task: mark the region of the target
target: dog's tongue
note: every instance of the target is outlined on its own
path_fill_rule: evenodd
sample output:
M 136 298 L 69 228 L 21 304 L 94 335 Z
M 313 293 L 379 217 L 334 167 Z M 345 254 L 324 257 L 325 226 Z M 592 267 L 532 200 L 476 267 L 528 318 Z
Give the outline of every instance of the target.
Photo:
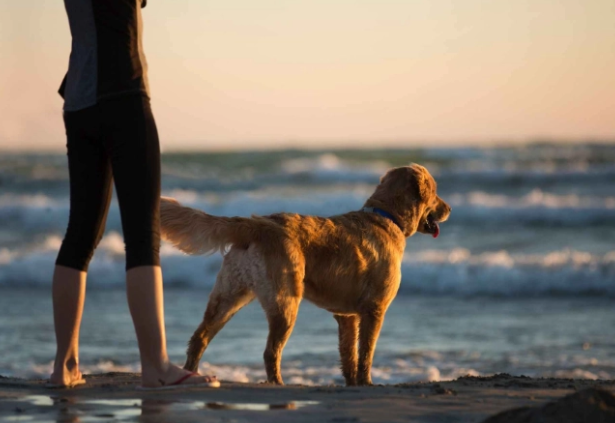
M 437 238 L 439 236 L 440 230 L 439 226 L 437 222 L 433 222 L 433 224 L 435 227 L 435 232 L 432 233 L 433 238 Z

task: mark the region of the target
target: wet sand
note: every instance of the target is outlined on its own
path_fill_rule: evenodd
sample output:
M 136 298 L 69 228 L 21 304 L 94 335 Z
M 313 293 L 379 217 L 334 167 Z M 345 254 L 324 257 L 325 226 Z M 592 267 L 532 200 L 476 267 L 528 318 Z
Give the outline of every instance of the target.
M 388 385 L 369 387 L 315 386 L 274 386 L 263 384 L 223 383 L 221 389 L 185 388 L 155 392 L 138 390 L 139 375 L 128 373 L 108 373 L 96 375 L 86 375 L 87 384 L 73 389 L 65 390 L 45 389 L 43 380 L 27 380 L 0 377 L 0 422 L 33 422 L 40 423 L 73 422 L 142 422 L 146 423 L 233 422 L 408 422 L 445 423 L 480 422 L 500 412 L 520 407 L 539 407 L 570 394 L 591 387 L 603 388 L 615 394 L 615 381 L 601 381 L 562 379 L 537 379 L 499 375 L 487 378 L 465 377 L 449 382 Z

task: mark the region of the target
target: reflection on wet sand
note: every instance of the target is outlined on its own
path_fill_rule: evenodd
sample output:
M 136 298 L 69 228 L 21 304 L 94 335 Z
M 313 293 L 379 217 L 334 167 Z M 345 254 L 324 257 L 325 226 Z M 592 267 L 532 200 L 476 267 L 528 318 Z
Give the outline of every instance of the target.
M 111 399 L 89 399 L 67 396 L 30 395 L 10 400 L 24 403 L 23 407 L 14 408 L 12 415 L 4 416 L 0 415 L 0 423 L 17 422 L 60 423 L 94 423 L 112 420 L 117 421 L 129 421 L 147 423 L 158 419 L 166 414 L 171 414 L 183 411 L 233 410 L 249 411 L 294 410 L 307 406 L 318 404 L 314 401 L 294 401 L 283 403 L 238 403 L 195 401 L 180 401 L 155 398 Z
M 232 403 L 210 402 L 205 404 L 206 408 L 220 410 L 240 410 L 257 411 L 280 410 L 295 410 L 307 406 L 316 404 L 319 402 L 311 401 L 294 401 L 286 403 L 271 404 L 255 403 Z

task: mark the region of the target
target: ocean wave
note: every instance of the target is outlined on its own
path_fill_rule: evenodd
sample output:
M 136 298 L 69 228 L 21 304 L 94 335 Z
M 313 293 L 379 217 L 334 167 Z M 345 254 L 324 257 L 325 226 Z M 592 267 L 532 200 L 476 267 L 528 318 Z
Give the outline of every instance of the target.
M 377 183 L 380 177 L 384 175 L 392 166 L 389 163 L 377 160 L 366 163 L 353 163 L 340 159 L 336 154 L 324 154 L 313 158 L 301 158 L 286 160 L 280 163 L 281 176 L 285 176 L 308 178 L 315 182 L 319 181 L 324 182 L 370 182 Z
M 188 174 L 181 171 L 163 173 L 163 186 L 166 190 L 183 189 L 204 192 L 252 191 L 270 187 L 282 187 L 289 186 L 317 188 L 343 189 L 350 184 L 368 184 L 375 187 L 386 171 L 394 166 L 382 162 L 356 163 L 348 163 L 331 154 L 317 159 L 293 159 L 257 173 L 247 170 L 238 170 L 233 174 L 218 174 L 209 172 L 195 175 Z M 588 191 L 600 195 L 610 192 L 610 187 L 615 180 L 615 165 L 604 165 L 596 168 L 579 166 L 568 167 L 536 166 L 530 170 L 507 165 L 491 164 L 482 166 L 466 164 L 455 166 L 426 162 L 422 162 L 435 178 L 441 191 L 447 193 L 463 193 L 479 189 L 491 192 L 502 192 L 524 190 L 546 186 L 562 190 L 574 189 Z
M 421 364 L 405 359 L 397 359 L 375 364 L 371 371 L 374 384 L 389 384 L 450 381 L 463 376 L 490 376 L 496 372 L 480 372 L 470 367 L 466 367 L 461 363 L 447 363 Z M 328 385 L 343 385 L 344 381 L 339 368 L 335 363 L 316 365 L 304 363 L 299 360 L 285 360 L 282 364 L 283 377 L 287 385 L 303 385 L 307 386 Z M 214 364 L 203 360 L 198 368 L 201 374 L 215 374 L 222 382 L 261 383 L 266 381 L 266 373 L 263 364 Z M 571 367 L 560 369 L 552 369 L 548 366 L 524 370 L 522 374 L 533 377 L 544 377 L 611 380 L 615 376 L 612 367 Z M 2 373 L 13 377 L 46 379 L 53 370 L 53 362 L 42 364 L 0 365 Z M 80 369 L 85 375 L 112 372 L 126 372 L 137 373 L 141 371 L 140 362 L 118 363 L 108 360 L 102 360 L 95 363 L 85 363 L 81 360 Z
M 434 366 L 416 367 L 403 362 L 398 362 L 385 366 L 372 368 L 372 377 L 375 384 L 389 384 L 428 381 L 437 381 L 452 380 L 464 375 L 480 376 L 474 369 L 459 368 L 443 371 Z M 329 366 L 323 365 L 306 365 L 296 360 L 289 363 L 283 363 L 283 372 L 284 380 L 287 385 L 304 385 L 308 386 L 323 385 L 343 385 L 344 381 L 338 366 L 333 363 Z M 200 374 L 215 374 L 221 381 L 248 383 L 261 383 L 266 381 L 266 373 L 263 364 L 254 365 L 212 364 L 205 361 L 200 363 L 199 370 Z M 94 364 L 80 363 L 80 370 L 85 374 L 91 374 L 111 372 L 140 372 L 141 368 L 139 363 L 117 364 L 110 361 L 101 361 Z M 5 374 L 9 374 L 14 377 L 33 378 L 48 378 L 53 369 L 53 361 L 45 364 L 32 364 L 14 369 L 4 369 Z
M 377 161 L 357 164 L 346 161 L 333 154 L 323 154 L 322 156 L 294 158 L 275 163 L 262 169 L 256 170 L 250 167 L 240 168 L 230 172 L 226 169 L 213 170 L 209 169 L 201 169 L 180 164 L 164 167 L 162 181 L 164 190 L 191 190 L 203 193 L 226 193 L 230 191 L 256 191 L 269 188 L 283 189 L 287 187 L 309 187 L 314 189 L 323 188 L 339 188 L 343 189 L 348 185 L 370 184 L 374 187 L 390 167 L 387 163 Z
M 358 203 L 366 200 L 373 191 L 373 185 L 357 184 L 348 189 L 333 192 L 320 190 L 300 189 L 290 186 L 286 189 L 276 190 L 265 188 L 258 191 L 244 192 L 240 191 L 224 194 L 185 189 L 164 190 L 163 195 L 172 197 L 191 206 L 217 208 L 222 212 L 230 213 L 246 209 L 243 203 L 250 202 L 256 204 L 265 203 L 270 206 L 266 211 L 272 213 L 291 208 L 295 213 L 305 208 L 305 204 L 329 205 L 338 195 L 341 203 Z M 548 208 L 583 209 L 596 208 L 615 209 L 615 196 L 596 196 L 572 194 L 557 194 L 535 188 L 525 194 L 519 195 L 494 194 L 481 191 L 473 191 L 466 193 L 454 193 L 447 196 L 446 200 L 453 205 L 498 208 Z M 26 195 L 6 194 L 0 195 L 0 211 L 7 213 L 31 210 L 40 210 L 48 212 L 56 209 L 65 213 L 68 209 L 69 196 L 53 196 L 39 193 Z
M 402 266 L 403 281 L 401 291 L 429 294 L 470 296 L 477 295 L 510 296 L 587 295 L 615 295 L 615 251 L 602 254 L 594 254 L 566 249 L 545 254 L 511 254 L 505 250 L 472 255 L 468 249 L 458 248 L 450 251 L 426 251 L 415 254 L 406 254 Z
M 615 180 L 615 149 L 596 146 L 559 146 L 554 148 L 479 149 L 376 150 L 259 152 L 222 154 L 213 153 L 177 154 L 162 155 L 162 181 L 164 189 L 187 189 L 205 192 L 251 191 L 269 187 L 294 186 L 328 187 L 351 184 L 376 184 L 381 176 L 390 168 L 415 162 L 425 165 L 432 172 L 445 192 L 463 192 L 479 189 L 493 192 L 515 188 L 528 188 L 533 186 L 580 187 L 605 193 Z M 0 159 L 0 183 L 7 192 L 20 193 L 51 192 L 68 195 L 66 157 L 58 155 L 22 155 Z
M 447 225 L 493 227 L 506 233 L 506 225 L 518 225 L 551 227 L 608 226 L 615 216 L 615 196 L 595 196 L 572 194 L 562 195 L 534 189 L 519 196 L 472 191 L 466 194 L 454 194 L 444 197 L 454 209 Z M 368 185 L 356 185 L 345 190 L 333 191 L 290 188 L 274 191 L 267 189 L 249 192 L 215 193 L 202 193 L 198 191 L 178 189 L 164 191 L 163 195 L 173 197 L 186 205 L 220 216 L 234 216 L 265 215 L 281 212 L 297 213 L 307 215 L 330 216 L 360 209 L 374 188 Z M 60 198 L 40 194 L 19 196 L 6 194 L 0 196 L 0 230 L 31 235 L 53 232 L 64 232 L 68 221 L 69 207 L 68 198 Z M 121 231 L 121 224 L 117 201 L 113 200 L 106 225 L 109 231 Z
M 452 205 L 470 206 L 492 208 L 534 209 L 538 208 L 561 209 L 598 209 L 615 210 L 615 197 L 611 196 L 606 197 L 600 196 L 590 196 L 574 194 L 557 194 L 546 192 L 538 188 L 536 188 L 524 195 L 518 196 L 514 196 L 499 194 L 491 194 L 479 191 L 475 191 L 465 194 L 452 194 L 446 200 Z
M 401 294 L 416 294 L 463 296 L 522 296 L 581 295 L 615 296 L 615 251 L 599 254 L 570 250 L 553 251 L 545 254 L 511 254 L 507 250 L 474 254 L 464 248 L 456 248 L 448 251 L 431 250 L 405 254 L 402 264 L 402 277 Z M 50 284 L 53 266 L 61 241 L 59 235 L 51 235 L 35 248 L 14 249 L 0 248 L 0 286 L 46 286 Z M 212 287 L 222 261 L 221 255 L 188 257 L 164 242 L 160 251 L 166 286 L 187 287 Z M 120 233 L 112 232 L 103 237 L 89 269 L 92 286 L 124 286 L 124 244 Z
M 49 286 L 54 265 L 62 240 L 59 235 L 49 235 L 40 245 L 18 249 L 0 248 L 0 287 L 26 287 Z M 187 256 L 166 243 L 161 246 L 161 255 L 165 269 L 165 284 L 178 287 L 187 286 L 202 286 L 203 273 L 214 278 L 223 260 L 220 256 L 196 257 Z M 93 287 L 123 287 L 125 278 L 125 272 L 124 268 L 125 256 L 123 237 L 118 232 L 110 232 L 103 237 L 89 266 L 88 273 Z M 206 286 L 212 286 L 214 281 L 209 281 Z
M 504 224 L 534 226 L 539 225 L 545 227 L 588 227 L 593 225 L 600 226 L 610 225 L 615 215 L 615 196 L 598 196 L 571 194 L 558 194 L 547 192 L 536 188 L 522 195 L 514 195 L 492 194 L 481 191 L 474 191 L 464 194 L 451 194 L 444 199 L 455 209 L 450 218 L 450 223 L 457 223 L 465 225 L 478 225 L 486 227 L 490 226 L 497 227 L 500 232 Z

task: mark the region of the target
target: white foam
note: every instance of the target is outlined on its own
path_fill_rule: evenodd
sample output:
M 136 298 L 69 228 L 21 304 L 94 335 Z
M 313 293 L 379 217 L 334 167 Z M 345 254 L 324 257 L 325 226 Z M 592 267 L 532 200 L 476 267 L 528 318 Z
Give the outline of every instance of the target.
M 603 371 L 594 372 L 579 368 L 573 368 L 575 369 L 559 370 L 550 372 L 546 372 L 544 376 L 547 377 L 563 378 L 572 379 L 582 379 L 599 380 L 597 379 L 607 380 L 611 379 L 611 375 L 607 372 Z
M 372 369 L 372 379 L 375 384 L 391 384 L 421 382 L 436 382 L 453 380 L 463 376 L 488 376 L 490 373 L 482 373 L 474 369 L 448 363 L 433 365 L 416 366 L 401 359 L 384 365 L 375 365 Z M 282 362 L 282 373 L 286 384 L 307 385 L 305 386 L 345 384 L 338 366 L 321 366 L 307 365 L 299 361 Z M 223 381 L 246 383 L 261 383 L 266 381 L 266 373 L 262 364 L 255 365 L 227 364 L 213 364 L 206 362 L 200 362 L 199 373 L 206 375 L 215 375 Z M 578 367 L 567 369 L 552 370 L 547 368 L 533 371 L 524 371 L 523 374 L 534 377 L 546 377 L 603 380 L 611 380 L 615 375 L 607 370 L 597 369 L 593 371 Z M 92 364 L 79 363 L 83 374 L 95 374 L 111 372 L 124 372 L 139 373 L 141 369 L 139 362 L 128 364 L 120 364 L 105 360 Z M 53 367 L 53 361 L 43 364 L 32 364 L 11 371 L 11 376 L 29 378 L 46 378 L 51 374 Z
M 508 225 L 539 225 L 545 228 L 554 226 L 585 227 L 604 225 L 615 218 L 615 197 L 583 196 L 574 194 L 558 195 L 536 189 L 522 196 L 498 195 L 475 191 L 464 194 L 453 194 L 445 198 L 454 208 L 449 225 L 475 226 L 504 228 Z M 229 193 L 215 193 L 181 189 L 165 191 L 164 195 L 174 197 L 185 205 L 199 209 L 215 215 L 230 216 L 268 215 L 273 213 L 286 212 L 320 216 L 330 216 L 360 209 L 375 187 L 370 184 L 352 184 L 343 188 L 329 189 L 300 188 L 291 186 L 279 187 L 273 190 L 266 188 L 253 191 L 233 191 Z M 20 242 L 27 243 L 40 234 L 64 234 L 68 222 L 69 208 L 68 199 L 54 198 L 43 195 L 25 196 L 8 195 L 0 195 L 0 221 L 4 223 L 0 229 L 11 232 L 16 239 L 20 233 L 25 235 Z M 107 221 L 107 231 L 122 231 L 117 201 L 112 201 Z
M 14 207 L 19 206 L 23 207 L 42 208 L 51 207 L 57 205 L 58 201 L 53 198 L 43 194 L 22 195 L 8 194 L 2 194 L 0 197 L 0 207 Z
M 13 259 L 15 255 L 7 248 L 3 248 L 1 249 L 0 250 L 0 265 L 8 265 Z
M 601 208 L 610 210 L 615 209 L 615 197 L 602 197 L 582 196 L 575 194 L 559 195 L 542 191 L 537 188 L 524 195 L 519 197 L 486 193 L 479 191 L 475 191 L 464 194 L 454 194 L 446 199 L 454 206 L 469 206 L 493 208 L 512 208 L 516 209 L 531 208 L 570 209 L 584 209 Z
M 123 256 L 125 252 L 124 247 L 124 241 L 122 235 L 116 232 L 112 232 L 103 237 L 97 249 L 103 252 L 104 254 L 112 256 L 116 256 L 120 255 Z
M 405 254 L 402 264 L 402 285 L 399 293 L 415 293 L 464 296 L 483 295 L 513 296 L 556 295 L 615 295 L 615 250 L 601 255 L 567 249 L 549 252 L 545 254 L 512 254 L 505 250 L 472 254 L 468 249 L 455 248 L 450 250 L 429 250 Z M 50 235 L 36 247 L 28 246 L 21 249 L 0 248 L 0 287 L 13 285 L 46 286 L 50 283 L 54 263 L 62 239 L 57 235 Z M 162 243 L 161 256 L 166 284 L 199 287 L 213 285 L 222 260 L 220 255 L 206 256 L 187 256 L 167 243 Z M 111 231 L 103 238 L 90 265 L 89 274 L 95 286 L 122 286 L 124 279 L 124 244 L 121 234 Z
M 492 295 L 513 296 L 562 294 L 615 295 L 615 250 L 604 254 L 591 254 L 587 252 L 566 249 L 545 254 L 511 254 L 506 251 L 500 251 L 472 254 L 466 249 L 458 248 L 448 251 L 426 251 L 405 255 L 402 265 L 402 291 L 412 291 L 431 294 L 458 295 Z
M 280 167 L 281 171 L 288 175 L 301 175 L 308 176 L 314 180 L 343 181 L 363 181 L 367 180 L 376 182 L 391 166 L 387 162 L 373 161 L 366 163 L 359 163 L 353 164 L 349 162 L 342 160 L 334 154 L 329 153 L 313 158 L 307 158 L 291 159 L 281 162 Z
M 394 384 L 398 383 L 438 381 L 451 380 L 466 375 L 480 376 L 477 371 L 461 367 L 445 371 L 431 365 L 423 367 L 409 366 L 398 366 L 393 364 L 386 366 L 376 366 L 372 368 L 372 380 L 378 384 Z M 298 361 L 282 364 L 283 376 L 286 384 L 293 384 L 310 386 L 323 385 L 343 384 L 343 377 L 338 366 L 322 366 L 306 365 Z M 233 382 L 250 383 L 260 383 L 266 381 L 266 373 L 263 364 L 251 365 L 212 364 L 204 361 L 199 365 L 199 373 L 206 375 L 216 375 L 220 380 Z M 94 364 L 88 364 L 80 363 L 80 369 L 85 374 L 91 374 L 113 372 L 132 372 L 137 373 L 141 371 L 140 363 L 119 364 L 104 360 Z M 47 378 L 53 370 L 53 361 L 43 364 L 31 364 L 23 368 L 16 369 L 10 373 L 13 377 L 36 378 Z

